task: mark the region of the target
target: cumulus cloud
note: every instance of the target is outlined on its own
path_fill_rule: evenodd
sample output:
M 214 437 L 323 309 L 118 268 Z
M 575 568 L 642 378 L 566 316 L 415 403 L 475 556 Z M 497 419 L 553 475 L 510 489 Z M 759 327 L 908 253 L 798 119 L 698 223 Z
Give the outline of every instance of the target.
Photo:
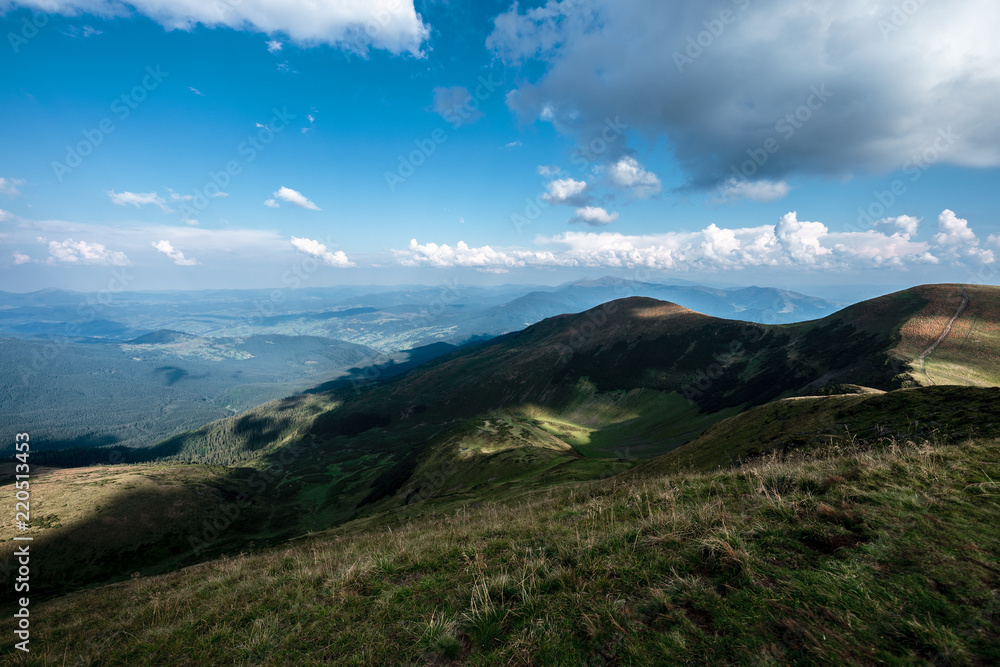
M 25 179 L 8 179 L 0 176 L 0 194 L 12 198 L 17 197 L 20 193 L 18 187 L 25 183 Z
M 576 209 L 575 216 L 569 222 L 578 222 L 594 226 L 606 225 L 615 221 L 620 217 L 618 212 L 609 213 L 604 208 L 600 207 L 587 206 Z
M 659 270 L 684 271 L 721 271 L 763 267 L 846 272 L 878 268 L 913 269 L 939 262 L 940 244 L 912 240 L 908 232 L 910 221 L 904 221 L 892 235 L 869 229 L 863 232 L 834 232 L 821 222 L 800 220 L 795 211 L 779 217 L 775 224 L 751 227 L 725 228 L 712 224 L 699 231 L 636 235 L 608 232 L 569 231 L 561 234 L 535 238 L 536 245 L 555 249 L 496 248 L 489 246 L 471 247 L 461 241 L 454 247 L 444 244 L 410 242 L 408 249 L 393 251 L 399 264 L 406 266 L 461 267 L 482 269 L 530 266 L 543 267 L 575 266 L 579 267 L 630 268 L 643 267 Z M 947 215 L 942 214 L 962 248 L 974 247 L 973 242 Z M 980 251 L 978 260 L 987 263 L 993 258 Z
M 120 193 L 110 190 L 108 195 L 112 203 L 119 206 L 132 205 L 139 208 L 145 205 L 155 205 L 165 212 L 174 212 L 167 205 L 164 199 L 159 196 L 157 192 L 139 193 L 124 191 Z
M 279 52 L 283 49 L 283 45 L 280 41 L 276 40 L 268 40 L 266 44 L 267 49 L 270 53 L 275 54 Z
M 296 190 L 282 186 L 279 190 L 273 193 L 274 197 L 302 208 L 315 211 L 322 210 L 313 202 Z M 279 205 L 275 198 L 265 201 L 265 205 L 277 209 Z
M 432 110 L 456 128 L 474 123 L 485 116 L 478 107 L 478 101 L 474 100 L 468 89 L 460 86 L 452 87 L 436 87 L 433 91 L 433 97 Z
M 295 237 L 291 237 L 291 245 L 298 251 L 316 258 L 328 265 L 340 268 L 346 268 L 356 266 L 355 262 L 351 262 L 345 253 L 339 250 L 334 252 L 330 252 L 325 245 L 318 241 L 306 238 Z
M 279 208 L 280 204 L 273 198 L 268 199 L 264 201 L 264 206 L 271 208 Z
M 968 221 L 959 217 L 952 211 L 946 208 L 938 217 L 938 233 L 932 238 L 940 253 L 946 259 L 958 261 L 964 258 L 977 260 L 982 263 L 990 263 L 994 261 L 994 252 L 979 247 L 979 240 L 973 231 L 968 225 Z
M 773 181 L 765 179 L 753 181 L 735 178 L 731 178 L 718 186 L 717 201 L 727 202 L 746 199 L 758 202 L 767 202 L 774 201 L 784 198 L 790 192 L 791 188 L 785 181 Z
M 182 252 L 174 248 L 172 244 L 166 240 L 161 240 L 151 244 L 158 251 L 166 255 L 172 260 L 175 265 L 182 266 L 193 266 L 199 264 L 196 260 L 185 257 Z
M 14 0 L 11 5 L 31 7 L 45 12 L 72 16 L 89 13 L 104 17 L 127 16 L 134 13 L 149 17 L 169 29 L 190 30 L 200 24 L 210 28 L 225 27 L 241 30 L 251 30 L 268 34 L 283 33 L 296 42 L 307 44 L 323 43 L 347 48 L 364 54 L 370 46 L 397 54 L 405 52 L 420 56 L 422 44 L 430 31 L 415 9 L 412 0 L 371 0 L 347 2 L 315 2 L 311 0 L 253 0 L 242 2 L 217 3 L 200 0 L 177 0 L 173 2 L 158 0 L 130 0 L 127 4 L 116 0 Z
M 562 204 L 578 206 L 584 204 L 586 200 L 584 193 L 588 186 L 585 181 L 577 181 L 571 178 L 552 180 L 547 185 L 547 192 L 542 194 L 542 198 L 552 204 Z
M 131 264 L 124 253 L 107 249 L 103 244 L 68 239 L 62 242 L 52 241 L 47 242 L 49 256 L 46 261 L 49 264 L 103 265 L 114 266 L 125 266 Z
M 407 250 L 392 250 L 400 266 L 428 266 L 441 268 L 454 267 L 468 267 L 490 272 L 497 272 L 501 270 L 532 265 L 559 265 L 559 259 L 550 252 L 543 252 L 520 250 L 497 251 L 490 246 L 472 247 L 460 240 L 454 247 L 444 244 L 439 245 L 435 243 L 419 244 L 416 239 L 411 239 Z
M 603 168 L 607 175 L 610 184 L 617 188 L 629 191 L 632 195 L 638 198 L 646 198 L 661 191 L 661 181 L 654 173 L 646 170 L 633 156 L 623 156 L 616 162 Z
M 539 165 L 537 170 L 540 175 L 544 177 L 553 177 L 557 176 L 561 174 L 561 168 L 555 165 Z
M 31 257 L 19 251 L 13 251 L 14 265 L 20 265 L 32 262 L 31 261 Z
M 1000 127 L 992 116 L 1000 103 L 1000 42 L 992 38 L 1000 29 L 1000 4 L 969 0 L 919 4 L 917 10 L 898 19 L 898 0 L 848 0 L 796 3 L 785 0 L 666 2 L 651 0 L 550 0 L 538 8 L 515 3 L 497 17 L 487 44 L 503 61 L 522 69 L 527 81 L 508 95 L 507 105 L 523 119 L 547 121 L 585 147 L 606 132 L 609 120 L 628 126 L 630 132 L 665 136 L 693 187 L 711 187 L 728 180 L 734 167 L 756 157 L 751 176 L 777 182 L 794 173 L 840 176 L 858 171 L 882 171 L 903 168 L 932 147 L 950 127 L 957 140 L 937 157 L 940 163 L 980 167 L 1000 165 Z M 624 134 L 608 142 L 605 154 L 610 162 L 628 152 Z M 729 10 L 733 19 L 715 36 L 705 26 Z
M 895 227 L 909 237 L 915 236 L 919 230 L 920 218 L 907 215 L 903 215 L 896 217 L 891 217 L 882 219 L 875 222 L 875 225 L 883 225 Z

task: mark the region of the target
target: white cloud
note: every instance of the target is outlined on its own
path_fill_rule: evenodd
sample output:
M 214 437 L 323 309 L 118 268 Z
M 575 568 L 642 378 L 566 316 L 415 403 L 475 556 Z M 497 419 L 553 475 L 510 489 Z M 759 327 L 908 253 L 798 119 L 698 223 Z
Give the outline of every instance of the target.
M 279 208 L 280 205 L 275 199 L 271 198 L 264 201 L 264 206 L 271 208 Z
M 94 28 L 89 25 L 84 25 L 80 27 L 73 25 L 69 25 L 63 32 L 64 35 L 75 38 L 81 37 L 86 38 L 97 35 L 103 34 L 103 32 Z
M 628 268 L 644 267 L 659 270 L 684 271 L 724 271 L 759 267 L 846 272 L 877 268 L 916 269 L 938 261 L 929 243 L 912 241 L 905 232 L 886 234 L 871 230 L 864 232 L 831 232 L 824 223 L 800 220 L 794 211 L 779 218 L 776 224 L 722 229 L 713 223 L 699 231 L 636 235 L 608 232 L 570 231 L 550 237 L 538 236 L 534 244 L 552 249 L 470 247 L 462 241 L 453 247 L 445 244 L 411 242 L 406 250 L 393 250 L 398 263 L 404 266 L 457 267 L 484 269 L 493 268 L 574 266 L 579 267 Z
M 616 221 L 619 217 L 619 212 L 614 212 L 609 214 L 604 208 L 600 207 L 587 206 L 576 209 L 575 216 L 569 222 L 581 222 L 588 225 L 597 226 L 606 225 Z
M 268 51 L 273 54 L 280 52 L 283 48 L 283 44 L 277 40 L 270 40 L 266 42 L 266 46 Z
M 31 261 L 31 257 L 19 251 L 14 251 L 13 256 L 15 265 L 20 265 L 32 262 Z
M 979 167 L 1000 166 L 1000 128 L 994 113 L 1000 105 L 1000 40 L 1000 3 L 971 0 L 907 3 L 905 13 L 899 0 L 846 0 L 796 3 L 785 0 L 662 2 L 646 0 L 591 0 L 584 2 L 550 0 L 541 5 L 509 2 L 507 11 L 496 17 L 487 44 L 499 58 L 513 65 L 524 81 L 506 97 L 508 106 L 526 121 L 546 120 L 584 148 L 603 136 L 608 160 L 629 154 L 625 132 L 606 134 L 611 127 L 627 126 L 629 136 L 648 134 L 665 138 L 693 187 L 711 187 L 726 181 L 754 152 L 753 177 L 779 181 L 794 173 L 825 176 L 901 169 L 927 153 L 940 163 Z M 724 10 L 731 19 L 725 26 L 717 20 Z
M 117 194 L 114 190 L 110 190 L 108 195 L 112 203 L 119 206 L 132 205 L 138 208 L 144 205 L 152 204 L 157 206 L 165 212 L 174 212 L 166 204 L 165 200 L 159 196 L 157 192 L 141 193 L 136 193 L 125 191 Z
M 294 205 L 305 209 L 317 211 L 321 210 L 316 204 L 308 199 L 298 191 L 282 186 L 279 190 L 273 193 L 273 196 Z M 267 201 L 274 202 L 274 206 L 266 201 L 265 204 L 273 208 L 277 208 L 277 202 L 273 199 Z
M 785 181 L 773 181 L 765 179 L 751 181 L 743 179 L 732 178 L 718 187 L 718 201 L 726 202 L 743 199 L 747 199 L 758 202 L 768 202 L 782 199 L 790 192 L 791 188 Z
M 537 169 L 539 174 L 544 177 L 553 177 L 557 176 L 561 174 L 561 168 L 555 165 L 539 165 Z
M 521 141 L 517 140 L 505 144 L 504 149 L 506 150 L 510 150 L 514 148 L 520 147 L 523 145 Z
M 72 264 L 125 266 L 131 264 L 124 252 L 110 251 L 102 243 L 88 243 L 84 241 L 76 241 L 72 239 L 68 239 L 62 242 L 52 241 L 47 242 L 49 254 L 47 264 Z
M 441 268 L 454 267 L 465 267 L 481 269 L 506 269 L 531 265 L 558 265 L 558 258 L 550 252 L 540 252 L 519 250 L 499 251 L 487 246 L 476 248 L 468 246 L 464 241 L 459 241 L 454 248 L 446 244 L 439 245 L 434 243 L 419 244 L 416 239 L 411 239 L 407 250 L 392 250 L 400 266 L 428 266 Z
M 919 230 L 920 218 L 907 215 L 900 215 L 902 216 L 886 218 L 876 221 L 874 225 L 880 225 L 893 226 L 897 228 L 908 237 L 915 236 Z
M 436 87 L 433 91 L 433 97 L 432 110 L 456 128 L 474 123 L 484 116 L 483 112 L 478 108 L 478 100 L 474 99 L 467 88 L 459 86 L 451 87 Z
M 194 195 L 182 195 L 174 191 L 170 188 L 167 188 L 169 195 L 170 199 L 174 201 L 191 201 L 195 198 Z
M 796 212 L 790 212 L 779 219 L 774 231 L 775 237 L 788 256 L 795 262 L 801 264 L 816 264 L 821 256 L 832 253 L 830 249 L 823 247 L 820 239 L 828 234 L 829 229 L 821 223 L 817 222 L 798 221 Z
M 193 266 L 199 264 L 196 260 L 185 257 L 182 252 L 174 248 L 172 244 L 166 240 L 161 240 L 151 244 L 158 251 L 166 255 L 172 260 L 175 265 L 182 266 Z
M 938 232 L 933 238 L 933 242 L 938 248 L 938 253 L 947 259 L 958 261 L 964 258 L 973 259 L 985 264 L 994 262 L 995 257 L 993 251 L 979 248 L 979 240 L 969 226 L 966 219 L 958 218 L 956 214 L 949 209 L 945 209 L 938 217 Z
M 4 195 L 10 198 L 17 197 L 20 193 L 18 186 L 23 185 L 26 181 L 23 179 L 8 179 L 0 176 L 0 194 Z
M 162 264 L 151 244 L 159 239 L 169 239 L 172 247 L 184 249 L 186 260 L 193 253 L 201 263 L 238 272 L 248 267 L 270 265 L 279 273 L 294 259 L 294 252 L 288 245 L 287 237 L 270 230 L 239 228 L 208 229 L 182 224 L 95 224 L 56 220 L 34 220 L 12 215 L 13 224 L 9 226 L 9 236 L 4 241 L 8 248 L 16 248 L 48 264 L 100 264 L 111 265 Z M 69 239 L 63 243 L 51 242 L 47 239 Z M 88 239 L 84 244 L 75 240 L 81 238 Z M 41 243 L 37 251 L 31 249 Z
M 202 92 L 197 89 L 193 87 L 189 86 L 188 90 L 195 94 L 199 96 L 204 96 Z
M 630 191 L 632 195 L 638 198 L 646 198 L 660 192 L 662 187 L 659 178 L 653 173 L 645 169 L 633 156 L 623 156 L 616 162 L 601 168 L 607 173 L 608 179 L 612 185 L 618 188 Z
M 284 33 L 293 41 L 308 45 L 320 43 L 343 47 L 362 53 L 373 47 L 395 53 L 409 53 L 420 56 L 422 44 L 429 34 L 429 29 L 415 9 L 412 0 L 368 0 L 316 2 L 312 0 L 251 0 L 240 2 L 206 2 L 202 0 L 131 0 L 127 3 L 111 0 L 15 0 L 10 4 L 30 7 L 46 12 L 72 16 L 88 13 L 104 17 L 125 16 L 135 13 L 148 16 L 168 29 L 190 30 L 199 24 L 212 28 L 221 27 L 265 33 L 269 35 Z
M 291 239 L 291 245 L 298 251 L 317 258 L 328 265 L 340 268 L 346 268 L 356 266 L 356 264 L 350 261 L 346 254 L 340 250 L 333 252 L 328 251 L 326 246 L 318 241 L 306 238 L 293 237 Z
M 547 184 L 547 192 L 542 195 L 543 199 L 553 204 L 580 205 L 584 203 L 584 193 L 587 188 L 587 183 L 584 181 L 577 181 L 571 178 L 553 180 Z

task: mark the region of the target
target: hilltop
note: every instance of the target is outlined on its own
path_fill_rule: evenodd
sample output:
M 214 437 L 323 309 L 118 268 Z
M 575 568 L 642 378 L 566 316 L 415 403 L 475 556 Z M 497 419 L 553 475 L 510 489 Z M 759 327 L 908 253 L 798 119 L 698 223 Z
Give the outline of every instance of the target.
M 947 423 L 957 401 L 989 411 L 992 390 L 920 388 L 920 354 L 937 344 L 922 360 L 934 376 L 937 352 L 947 350 L 951 369 L 967 369 L 966 384 L 975 385 L 994 370 L 989 344 L 998 290 L 944 285 L 916 288 L 861 304 L 819 320 L 792 325 L 768 326 L 713 318 L 667 302 L 638 297 L 614 301 L 583 313 L 553 317 L 515 334 L 464 349 L 433 348 L 433 360 L 397 376 L 284 399 L 177 436 L 149 450 L 103 449 L 56 453 L 39 462 L 62 465 L 128 462 L 162 466 L 148 473 L 169 479 L 171 468 L 162 463 L 212 464 L 200 478 L 226 497 L 237 498 L 249 478 L 264 481 L 251 506 L 204 539 L 204 529 L 179 536 L 175 531 L 134 524 L 127 482 L 119 482 L 113 467 L 102 485 L 120 484 L 121 492 L 100 503 L 121 528 L 144 536 L 147 551 L 181 549 L 167 558 L 143 558 L 141 550 L 119 557 L 118 564 L 150 573 L 239 548 L 250 541 L 265 544 L 390 511 L 419 516 L 430 505 L 455 508 L 486 499 L 515 499 L 526 493 L 605 478 L 629 470 L 644 458 L 665 457 L 635 471 L 713 470 L 776 449 L 837 442 L 844 423 L 859 438 L 903 415 L 940 415 L 922 421 Z M 943 341 L 937 340 L 968 294 L 968 301 Z M 81 515 L 74 528 L 85 533 L 91 518 Z M 963 434 L 989 436 L 993 428 L 987 420 L 979 431 Z M 41 536 L 57 543 L 61 527 Z M 52 482 L 72 484 L 72 470 Z M 950 341 L 955 331 L 966 332 L 962 344 Z M 176 519 L 198 525 L 198 507 L 192 517 Z M 847 391 L 862 393 L 804 398 Z

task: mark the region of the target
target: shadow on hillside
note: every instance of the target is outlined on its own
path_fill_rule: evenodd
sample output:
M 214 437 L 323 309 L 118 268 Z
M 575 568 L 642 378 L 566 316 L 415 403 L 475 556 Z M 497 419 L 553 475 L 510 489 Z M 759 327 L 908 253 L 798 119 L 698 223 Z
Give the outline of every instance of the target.
M 251 495 L 245 480 L 248 471 L 230 471 L 218 477 L 199 469 L 195 475 L 186 474 L 185 466 L 171 466 L 177 475 L 172 477 L 170 469 L 158 468 L 146 474 L 157 482 L 137 489 L 105 476 L 90 482 L 66 481 L 80 485 L 79 494 L 89 488 L 117 485 L 122 489 L 107 505 L 95 499 L 91 513 L 84 519 L 70 525 L 31 530 L 35 539 L 30 543 L 31 599 L 52 597 L 83 588 L 115 582 L 136 576 L 166 572 L 243 548 L 249 539 L 259 539 L 259 543 L 266 543 L 267 535 L 256 537 L 266 523 L 267 509 Z M 11 582 L 18 562 L 10 552 L 26 543 L 8 542 L 3 548 L 0 576 L 6 581 Z M 11 584 L 0 595 L 0 604 L 10 603 L 16 595 Z M 33 517 L 35 521 L 58 521 L 50 515 Z M 60 508 L 45 508 L 57 514 Z M 92 502 L 82 497 L 79 502 Z

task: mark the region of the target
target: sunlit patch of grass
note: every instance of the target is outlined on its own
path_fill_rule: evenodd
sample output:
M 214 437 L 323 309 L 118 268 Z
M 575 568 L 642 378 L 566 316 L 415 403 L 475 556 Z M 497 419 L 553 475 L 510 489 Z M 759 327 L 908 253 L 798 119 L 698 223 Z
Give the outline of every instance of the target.
M 731 470 L 588 483 L 525 495 L 517 502 L 486 502 L 480 508 L 370 527 L 350 524 L 272 549 L 214 561 L 164 575 L 145 577 L 40 603 L 32 608 L 33 628 L 44 639 L 32 653 L 32 664 L 158 662 L 273 664 L 576 664 L 588 661 L 675 665 L 697 655 L 707 662 L 748 664 L 991 663 L 1000 659 L 994 618 L 1000 609 L 994 568 L 1000 554 L 1000 528 L 997 524 L 1000 440 L 983 440 L 954 445 L 918 443 L 768 456 Z M 13 663 L 25 661 L 4 648 Z

